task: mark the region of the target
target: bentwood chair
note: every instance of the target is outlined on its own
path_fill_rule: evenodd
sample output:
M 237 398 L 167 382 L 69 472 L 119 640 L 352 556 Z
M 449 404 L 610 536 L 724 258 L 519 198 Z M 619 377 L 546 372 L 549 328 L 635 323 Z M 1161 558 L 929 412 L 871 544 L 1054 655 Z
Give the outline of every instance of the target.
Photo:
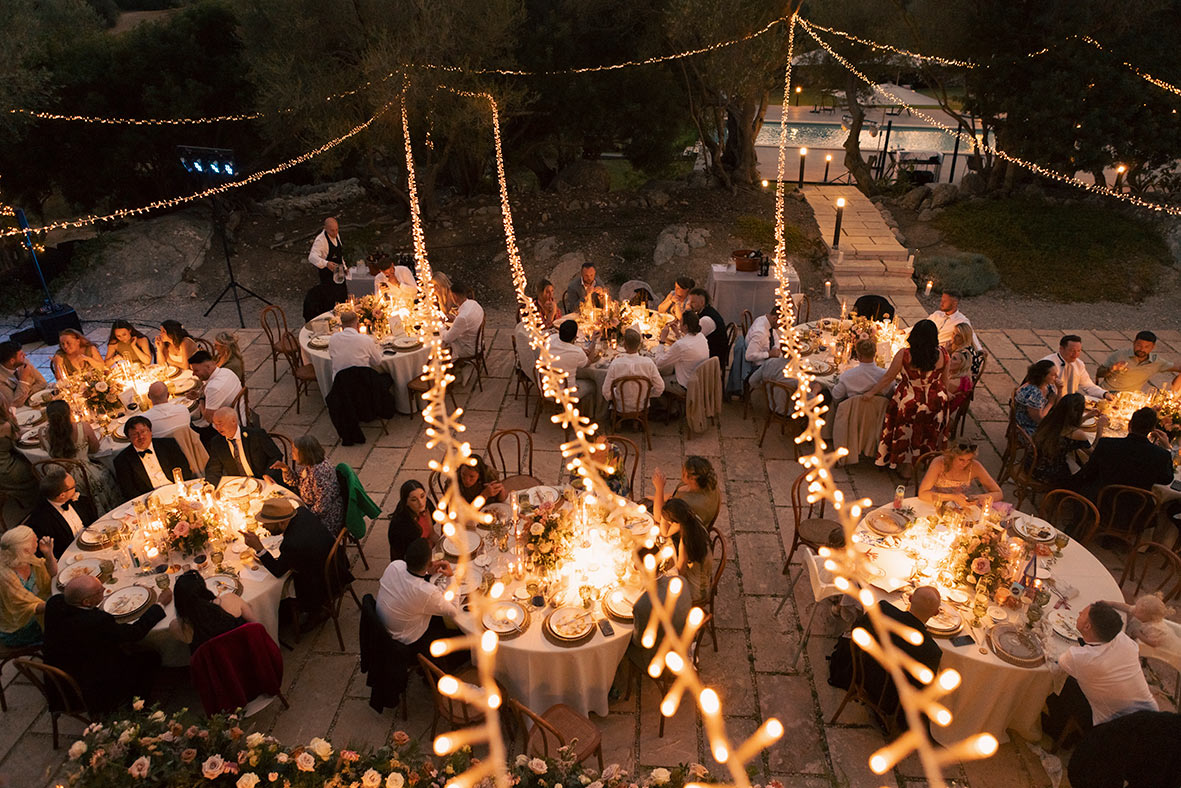
M 200 350 L 203 350 L 207 352 L 216 360 L 217 356 L 213 343 L 207 339 L 194 337 L 194 340 Z
M 510 697 L 508 701 L 509 708 L 516 714 L 518 723 L 524 734 L 524 744 L 523 751 L 525 755 L 546 759 L 557 756 L 563 747 L 575 746 L 572 756 L 575 763 L 581 763 L 593 756 L 597 756 L 600 772 L 603 768 L 602 740 L 600 731 L 594 722 L 566 704 L 556 704 L 540 715 Z
M 781 435 L 785 434 L 787 428 L 792 426 L 792 432 L 798 434 L 801 429 L 801 422 L 793 417 L 792 397 L 794 393 L 793 388 L 784 380 L 773 380 L 765 379 L 762 385 L 768 408 L 764 426 L 757 446 L 762 447 L 767 430 L 772 422 L 780 423 Z M 792 443 L 795 458 L 799 459 L 799 449 L 793 434 Z
M 59 718 L 64 715 L 78 720 L 88 725 L 97 720 L 96 716 L 90 711 L 80 688 L 75 679 L 63 670 L 42 662 L 24 659 L 14 659 L 13 664 L 20 673 L 41 692 L 46 701 L 51 720 L 52 740 L 53 750 L 59 749 Z
M 343 528 L 336 537 L 323 566 L 324 587 L 327 593 L 327 599 L 318 609 L 332 619 L 341 651 L 345 650 L 339 619 L 345 591 L 351 594 L 359 609 L 362 605 L 352 586 L 352 581 L 342 582 L 341 572 L 347 568 L 342 545 L 348 533 L 347 528 Z M 301 642 L 301 636 L 299 616 L 301 609 L 297 595 L 289 600 L 290 621 L 297 643 Z M 288 599 L 288 586 L 294 577 L 290 575 L 284 586 L 283 599 Z M 310 609 L 306 612 L 316 612 Z
M 963 434 L 971 406 L 974 400 L 974 396 L 988 362 L 988 351 L 980 351 L 983 358 L 979 370 L 972 375 L 972 386 L 965 399 L 961 404 L 951 415 L 950 427 L 948 434 L 949 440 Z
M 270 305 L 261 310 L 260 321 L 269 343 L 273 370 L 273 380 L 277 382 L 277 372 L 278 360 L 280 356 L 298 356 L 299 350 L 298 341 L 295 336 L 289 329 L 284 311 L 278 306 Z
M 484 719 L 484 712 L 462 701 L 443 694 L 439 689 L 438 684 L 445 674 L 434 662 L 421 654 L 417 654 L 417 659 L 425 675 L 433 696 L 434 713 L 430 730 L 430 737 L 434 740 L 440 719 L 445 720 L 452 729 L 465 729 L 482 723 Z M 461 682 L 478 683 L 478 678 L 473 667 L 456 676 Z
M 1181 558 L 1168 546 L 1156 542 L 1146 541 L 1136 545 L 1130 552 L 1119 582 L 1121 589 L 1128 580 L 1133 583 L 1132 598 L 1138 597 L 1143 593 L 1160 593 L 1164 599 L 1170 600 L 1181 594 Z M 1160 558 L 1162 563 L 1156 568 L 1152 567 L 1153 559 Z
M 624 699 L 629 701 L 634 687 L 639 690 L 641 681 L 646 678 L 654 682 L 657 688 L 659 697 L 665 697 L 676 679 L 667 667 L 655 678 L 648 672 L 649 664 L 639 664 L 639 655 L 630 648 L 627 653 L 627 689 Z M 706 614 L 690 646 L 689 660 L 694 669 L 697 669 L 703 639 L 707 629 L 712 627 L 712 615 Z M 665 718 L 664 714 L 659 714 L 658 737 L 663 737 Z
M 294 457 L 295 453 L 294 448 L 294 441 L 288 436 L 284 434 L 270 431 L 269 436 L 281 450 L 284 464 L 294 472 Z
M 801 545 L 815 552 L 819 552 L 820 547 L 826 545 L 833 531 L 842 527 L 839 522 L 824 517 L 826 500 L 822 498 L 815 502 L 808 502 L 806 489 L 808 473 L 806 470 L 801 472 L 792 485 L 791 498 L 795 524 L 792 541 L 782 572 L 783 576 L 791 577 L 790 565 L 793 557 Z M 790 583 L 787 593 L 775 612 L 776 616 L 781 611 L 803 571 L 802 569 Z
M 876 716 L 890 737 L 897 731 L 898 725 L 899 703 L 896 691 L 887 674 L 878 687 L 878 681 L 871 679 L 874 674 L 880 675 L 882 670 L 874 658 L 863 651 L 850 638 L 848 643 L 852 651 L 852 675 L 850 685 L 829 724 L 835 724 L 846 706 L 851 701 L 861 702 Z
M 918 498 L 922 481 L 926 474 L 932 462 L 943 453 L 940 451 L 931 451 L 923 454 L 916 458 L 912 465 L 913 496 Z
M 1064 489 L 1055 489 L 1044 495 L 1037 515 L 1058 529 L 1078 539 L 1084 537 L 1097 528 L 1100 520 L 1100 514 L 1094 503 L 1085 497 L 1073 491 Z
M 88 468 L 79 460 L 68 458 L 51 458 L 51 459 L 35 461 L 32 465 L 33 474 L 38 480 L 42 480 L 50 472 L 54 466 L 60 468 L 72 476 L 77 487 L 78 496 L 97 505 L 92 492 L 87 474 Z
M 301 400 L 301 395 L 309 394 L 311 385 L 318 382 L 314 366 L 309 363 L 301 363 L 298 354 L 284 354 L 288 364 L 293 379 L 295 383 L 295 400 L 296 412 L 300 414 Z M 244 385 L 243 391 L 247 390 Z
M 635 480 L 638 468 L 639 456 L 639 447 L 635 442 L 623 436 L 611 434 L 603 437 L 603 442 L 612 447 L 618 452 L 624 474 L 628 479 L 628 489 L 631 495 L 635 496 Z
M 748 310 L 743 310 L 741 320 L 741 324 L 743 335 L 748 336 L 750 328 L 754 320 L 752 313 Z
M 1157 503 L 1155 495 L 1151 491 L 1127 485 L 1112 484 L 1106 486 L 1099 491 L 1096 502 L 1100 517 L 1098 527 L 1082 537 L 1083 545 L 1090 546 L 1098 539 L 1114 539 L 1133 549 L 1141 540 L 1145 532 L 1154 526 L 1153 516 Z
M 513 371 L 514 383 L 514 400 L 518 399 L 522 386 L 524 387 L 526 399 L 526 411 L 525 415 L 528 416 L 528 408 L 529 396 L 533 386 L 533 380 L 530 374 L 522 367 L 520 355 L 518 349 L 517 337 L 515 332 L 511 337 L 513 351 L 514 365 Z
M 428 490 L 433 501 L 441 501 L 445 492 L 444 479 L 440 472 L 431 470 L 428 476 Z
M 489 439 L 485 455 L 493 467 L 500 472 L 502 485 L 509 492 L 528 488 L 542 484 L 534 475 L 533 466 L 533 443 L 531 433 L 522 429 L 505 429 L 494 433 Z
M 715 530 L 709 530 L 711 555 L 714 565 L 714 573 L 711 579 L 708 596 L 701 604 L 708 614 L 702 625 L 703 630 L 708 629 L 714 650 L 718 652 L 718 642 L 715 623 L 715 605 L 718 588 L 727 563 L 727 546 L 725 537 L 719 532 Z
M 612 433 L 616 433 L 621 423 L 634 422 L 643 429 L 648 450 L 652 448 L 649 418 L 651 382 L 647 378 L 640 376 L 626 376 L 613 380 L 608 404 Z
M 470 366 L 474 369 L 478 388 L 482 391 L 482 380 L 483 374 L 488 374 L 488 369 L 486 363 L 485 332 L 486 318 L 478 329 L 474 351 L 471 355 L 454 358 L 452 365 L 452 370 L 458 382 L 460 378 L 459 372 L 463 367 Z
M 41 650 L 41 643 L 37 643 L 26 646 L 20 647 L 10 647 L 0 644 L 0 672 L 2 672 L 5 665 L 16 659 L 34 656 L 40 656 Z M 4 711 L 8 711 L 8 705 L 4 692 L 3 683 L 0 681 L 0 710 Z

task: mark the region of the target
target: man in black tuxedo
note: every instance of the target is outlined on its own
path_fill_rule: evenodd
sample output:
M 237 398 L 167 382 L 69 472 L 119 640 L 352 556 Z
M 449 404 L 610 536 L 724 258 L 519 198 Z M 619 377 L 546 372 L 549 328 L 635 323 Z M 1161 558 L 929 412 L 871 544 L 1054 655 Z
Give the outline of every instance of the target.
M 43 654 L 46 662 L 67 672 L 77 681 L 90 711 L 101 714 L 115 709 L 131 700 L 133 696 L 146 697 L 160 663 L 160 655 L 153 651 L 125 650 L 124 646 L 139 642 L 166 616 L 163 607 L 172 600 L 171 589 L 161 592 L 158 604 L 152 605 L 135 623 L 118 623 L 112 615 L 98 608 L 104 597 L 104 587 L 96 577 L 85 575 L 72 579 L 61 594 L 53 596 L 46 604 Z
M 273 498 L 265 501 L 255 520 L 270 531 L 283 537 L 278 558 L 270 555 L 255 532 L 245 532 L 243 538 L 247 545 L 257 553 L 260 561 L 274 577 L 281 577 L 288 571 L 293 572 L 296 599 L 302 612 L 316 611 L 327 603 L 330 597 L 325 578 L 325 564 L 334 544 L 335 538 L 312 511 L 286 498 Z M 342 550 L 337 550 L 334 583 L 338 591 L 353 580 Z
M 1146 407 L 1134 412 L 1129 421 L 1127 438 L 1100 438 L 1089 460 L 1069 481 L 1070 488 L 1095 502 L 1102 487 L 1114 484 L 1126 485 L 1148 490 L 1155 484 L 1170 484 L 1173 479 L 1173 467 L 1170 451 L 1150 441 L 1150 436 L 1167 441 L 1167 436 L 1155 432 L 1159 418 L 1153 409 Z
M 59 558 L 82 530 L 96 519 L 93 503 L 79 498 L 74 477 L 59 466 L 54 465 L 45 475 L 39 484 L 41 500 L 24 521 L 39 537 L 50 537 L 53 541 L 53 551 L 55 558 Z
M 120 452 L 114 459 L 116 477 L 125 499 L 132 499 L 173 482 L 174 470 L 180 468 L 185 480 L 194 478 L 194 474 L 179 444 L 172 438 L 153 438 L 151 422 L 144 416 L 135 416 L 127 421 L 125 431 L 131 445 Z
M 206 479 L 216 486 L 223 476 L 243 476 L 259 478 L 269 476 L 279 483 L 284 483 L 280 472 L 271 469 L 272 465 L 282 460 L 282 453 L 267 433 L 261 428 L 241 429 L 237 415 L 233 408 L 220 408 L 213 415 L 213 425 L 217 431 L 209 446 L 210 457 L 205 470 Z

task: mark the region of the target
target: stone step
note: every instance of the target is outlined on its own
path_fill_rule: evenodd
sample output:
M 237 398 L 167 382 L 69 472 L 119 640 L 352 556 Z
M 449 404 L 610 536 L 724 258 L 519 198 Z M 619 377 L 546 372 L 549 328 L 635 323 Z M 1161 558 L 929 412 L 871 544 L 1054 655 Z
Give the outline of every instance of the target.
M 842 260 L 838 258 L 831 263 L 835 274 L 849 274 L 860 275 L 864 274 L 881 275 L 888 273 L 883 263 L 879 260 L 852 258 L 847 257 Z
M 834 274 L 834 282 L 841 298 L 854 298 L 858 295 L 869 293 L 887 295 L 896 294 L 913 296 L 916 290 L 913 282 L 906 278 L 885 276 Z

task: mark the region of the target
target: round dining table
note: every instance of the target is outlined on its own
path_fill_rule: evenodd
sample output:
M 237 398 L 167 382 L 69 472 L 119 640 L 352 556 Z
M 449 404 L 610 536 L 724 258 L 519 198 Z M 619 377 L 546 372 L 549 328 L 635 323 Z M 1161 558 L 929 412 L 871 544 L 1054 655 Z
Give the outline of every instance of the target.
M 964 624 L 961 634 L 972 636 L 973 642 L 957 646 L 949 639 L 935 638 L 943 652 L 940 669 L 955 668 L 963 678 L 961 686 L 941 701 L 953 715 L 948 727 L 931 726 L 932 737 L 947 746 L 976 733 L 987 732 L 1006 742 L 1009 729 L 1031 742 L 1041 739 L 1040 714 L 1047 696 L 1060 690 L 1067 677 L 1051 666 L 1066 649 L 1075 644 L 1046 625 L 1043 643 L 1047 661 L 1035 668 L 1021 667 L 1002 660 L 989 648 L 985 630 L 990 624 L 971 627 L 972 615 L 966 604 L 960 605 L 944 597 L 963 616 Z M 1046 619 L 1059 615 L 1073 620 L 1090 603 L 1105 600 L 1123 601 L 1123 594 L 1116 580 L 1097 558 L 1072 538 L 1058 557 L 1038 558 L 1038 576 L 1057 589 L 1045 610 Z M 894 588 L 889 579 L 915 563 L 904 554 L 889 547 L 890 541 L 869 529 L 864 518 L 856 533 L 854 543 L 876 555 L 873 565 L 893 569 L 869 585 L 876 601 L 885 600 L 904 610 L 903 588 Z M 934 515 L 934 507 L 915 497 L 903 501 L 919 518 Z M 1025 624 L 1025 609 L 1007 609 L 1009 623 Z M 1022 521 L 1053 529 L 1047 522 L 1019 512 Z
M 153 494 L 172 494 L 170 486 L 135 498 L 104 514 L 84 530 L 64 552 L 59 561 L 59 574 L 55 582 L 58 591 L 79 570 L 90 574 L 95 558 L 111 567 L 105 585 L 104 606 L 115 592 L 136 585 L 148 589 L 154 601 L 161 589 L 158 578 L 167 578 L 171 588 L 179 572 L 197 566 L 193 557 L 178 559 L 179 563 L 167 565 L 167 571 L 159 572 L 146 565 L 136 566 L 128 547 L 92 549 L 86 544 L 96 540 L 88 538 L 119 528 L 122 519 L 135 513 L 136 501 L 145 502 Z M 207 559 L 199 569 L 216 595 L 229 591 L 229 577 L 236 576 L 241 585 L 240 595 L 273 638 L 278 642 L 279 604 L 284 592 L 286 576 L 277 578 L 256 561 L 248 568 L 242 560 L 244 544 L 240 539 L 225 549 L 221 570 L 215 569 Z M 171 602 L 164 606 L 165 618 L 154 627 L 144 640 L 144 644 L 160 653 L 164 666 L 182 667 L 190 664 L 189 646 L 173 637 L 168 626 L 175 618 L 175 607 Z M 260 481 L 260 489 L 249 496 L 251 512 L 256 512 L 265 498 L 284 497 L 299 501 L 291 492 L 267 479 L 254 480 L 237 477 L 224 477 L 217 488 L 228 496 L 230 491 Z M 276 535 L 262 539 L 273 556 L 280 553 L 281 537 Z M 135 621 L 147 607 L 133 615 L 116 619 L 125 622 Z M 131 541 L 134 546 L 141 535 L 133 533 Z
M 410 382 L 422 374 L 429 357 L 429 346 L 425 343 L 418 347 L 410 350 L 400 350 L 394 347 L 383 347 L 381 361 L 377 369 L 379 373 L 389 374 L 394 381 L 393 394 L 398 412 L 406 414 L 413 413 L 415 409 L 407 387 Z M 311 364 L 315 372 L 319 389 L 323 397 L 327 397 L 333 383 L 332 364 L 326 345 L 321 346 L 322 342 L 312 343 L 313 337 L 325 337 L 324 333 L 313 330 L 312 323 L 328 325 L 333 312 L 325 312 L 303 326 L 300 331 L 298 339 L 304 361 Z

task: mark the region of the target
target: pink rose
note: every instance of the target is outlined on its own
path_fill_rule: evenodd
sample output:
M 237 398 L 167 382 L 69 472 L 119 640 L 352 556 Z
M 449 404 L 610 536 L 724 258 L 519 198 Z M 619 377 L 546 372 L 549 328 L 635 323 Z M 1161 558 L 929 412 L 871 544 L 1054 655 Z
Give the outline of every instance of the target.
M 225 771 L 226 763 L 220 755 L 215 754 L 210 756 L 202 765 L 202 773 L 205 778 L 209 780 L 215 779 Z
M 143 779 L 148 775 L 150 768 L 150 759 L 147 757 L 139 757 L 128 769 L 128 774 L 137 779 Z
M 404 746 L 410 742 L 410 738 L 408 734 L 398 729 L 393 735 L 392 739 L 394 744 L 398 746 Z
M 188 522 L 182 520 L 174 527 L 173 534 L 178 538 L 183 538 L 187 536 L 191 530 Z
M 972 571 L 977 575 L 985 575 L 990 571 L 991 567 L 990 561 L 982 556 L 975 559 L 972 564 Z
M 183 763 L 190 763 L 197 757 L 197 750 L 192 748 L 186 748 L 181 753 L 180 757 Z

